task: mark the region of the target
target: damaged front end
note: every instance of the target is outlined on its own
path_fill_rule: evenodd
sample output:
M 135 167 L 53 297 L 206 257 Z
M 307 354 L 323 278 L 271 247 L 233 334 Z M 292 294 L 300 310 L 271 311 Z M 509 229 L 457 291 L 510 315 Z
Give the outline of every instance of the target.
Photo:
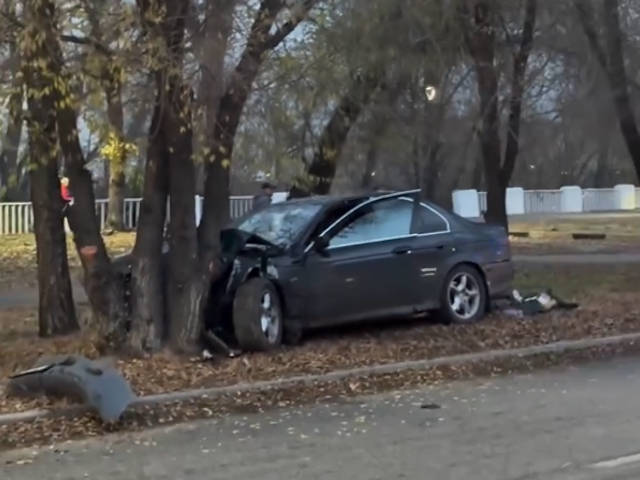
M 221 232 L 222 248 L 221 260 L 223 267 L 223 273 L 212 283 L 207 307 L 205 311 L 205 339 L 210 346 L 231 356 L 236 352 L 235 347 L 237 343 L 234 336 L 232 320 L 233 301 L 237 289 L 248 280 L 255 277 L 261 277 L 277 280 L 279 275 L 278 270 L 272 259 L 285 253 L 283 249 L 254 234 L 236 229 L 226 229 Z M 226 345 L 226 350 L 222 343 Z

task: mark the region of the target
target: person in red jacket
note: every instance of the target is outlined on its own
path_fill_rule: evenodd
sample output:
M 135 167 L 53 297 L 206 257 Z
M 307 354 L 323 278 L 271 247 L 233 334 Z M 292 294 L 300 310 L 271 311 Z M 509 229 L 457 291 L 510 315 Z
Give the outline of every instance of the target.
M 69 180 L 67 177 L 63 177 L 60 181 L 61 187 L 61 196 L 65 204 L 65 207 L 73 204 L 73 198 L 70 192 L 69 185 Z
M 73 205 L 74 201 L 69 188 L 69 179 L 66 177 L 62 177 L 60 181 L 60 191 L 61 197 L 64 203 L 62 211 L 64 218 L 64 227 L 66 232 L 69 233 L 71 232 L 66 212 L 67 208 Z

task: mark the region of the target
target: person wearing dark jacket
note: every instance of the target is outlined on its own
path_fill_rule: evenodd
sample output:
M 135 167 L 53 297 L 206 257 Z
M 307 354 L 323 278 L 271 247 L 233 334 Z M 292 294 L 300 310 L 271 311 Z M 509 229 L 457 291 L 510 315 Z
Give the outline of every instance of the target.
M 253 209 L 255 210 L 264 208 L 270 205 L 272 200 L 272 196 L 275 189 L 275 186 L 267 182 L 266 182 L 261 185 L 262 193 L 255 196 L 253 200 Z

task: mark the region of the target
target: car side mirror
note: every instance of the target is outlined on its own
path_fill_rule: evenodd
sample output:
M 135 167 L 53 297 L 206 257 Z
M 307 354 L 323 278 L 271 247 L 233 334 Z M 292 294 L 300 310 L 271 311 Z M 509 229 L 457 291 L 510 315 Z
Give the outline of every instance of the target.
M 317 237 L 314 241 L 314 250 L 319 253 L 321 254 L 325 254 L 326 250 L 329 245 L 329 239 L 325 236 L 321 236 L 323 235 Z

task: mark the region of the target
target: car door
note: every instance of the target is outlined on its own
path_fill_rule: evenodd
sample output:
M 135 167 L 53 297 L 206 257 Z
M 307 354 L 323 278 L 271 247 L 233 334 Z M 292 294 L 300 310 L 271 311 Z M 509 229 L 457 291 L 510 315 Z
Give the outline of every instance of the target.
M 421 309 L 429 309 L 437 307 L 443 281 L 448 272 L 443 267 L 446 263 L 446 259 L 455 252 L 455 247 L 449 221 L 446 217 L 435 208 L 427 203 L 417 202 L 411 232 L 415 234 L 415 242 L 413 248 L 414 267 L 418 275 L 418 281 L 414 284 L 416 288 L 412 290 L 415 295 L 414 302 Z
M 325 231 L 323 235 L 328 241 L 327 247 L 321 252 L 310 250 L 304 268 L 306 281 L 311 285 L 307 313 L 308 319 L 315 324 L 336 323 L 412 310 L 414 297 L 407 288 L 411 266 L 415 237 L 411 233 L 413 213 L 413 203 L 401 200 L 402 195 L 398 194 L 367 201 L 350 212 Z

